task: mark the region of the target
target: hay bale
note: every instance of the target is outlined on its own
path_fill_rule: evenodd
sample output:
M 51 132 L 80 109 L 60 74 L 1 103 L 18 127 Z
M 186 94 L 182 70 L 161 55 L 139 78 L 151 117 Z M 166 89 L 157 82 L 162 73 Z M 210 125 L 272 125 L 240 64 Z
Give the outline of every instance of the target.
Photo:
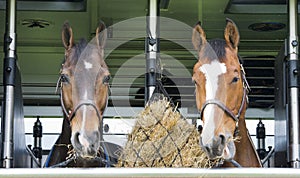
M 172 107 L 166 98 L 159 98 L 148 104 L 143 111 L 136 116 L 136 123 L 131 134 L 128 135 L 128 140 L 119 158 L 117 167 L 186 167 L 209 168 L 217 164 L 219 160 L 212 161 L 208 159 L 204 151 L 199 147 L 199 134 L 196 128 L 192 125 L 188 123 L 176 109 Z

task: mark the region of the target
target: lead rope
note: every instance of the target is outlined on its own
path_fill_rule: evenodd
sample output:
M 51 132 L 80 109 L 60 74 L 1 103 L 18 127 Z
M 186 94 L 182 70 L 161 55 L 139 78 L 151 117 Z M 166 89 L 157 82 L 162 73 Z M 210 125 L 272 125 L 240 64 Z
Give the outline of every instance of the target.
M 229 160 L 228 161 L 236 167 L 241 168 L 242 167 L 238 162 L 233 159 Z

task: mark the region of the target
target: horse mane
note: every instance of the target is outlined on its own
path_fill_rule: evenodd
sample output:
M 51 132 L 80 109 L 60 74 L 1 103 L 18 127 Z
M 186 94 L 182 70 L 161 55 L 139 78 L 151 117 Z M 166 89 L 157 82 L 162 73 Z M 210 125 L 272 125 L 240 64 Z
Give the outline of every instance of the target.
M 76 49 L 76 56 L 77 54 L 76 59 L 78 60 L 81 54 L 86 47 L 88 43 L 87 43 L 86 39 L 82 38 L 82 40 L 81 38 L 78 44 L 77 43 L 75 47 Z
M 77 44 L 75 44 L 74 48 L 75 46 L 75 53 L 76 57 L 75 55 L 71 60 L 73 60 L 72 62 L 73 64 L 77 64 L 78 60 L 79 60 L 80 56 L 85 49 L 86 51 L 86 47 L 88 43 L 87 43 L 86 39 L 83 38 L 81 39 L 80 40 Z
M 218 59 L 224 59 L 226 55 L 226 53 L 225 48 L 226 44 L 225 40 L 221 39 L 211 39 L 213 40 L 208 40 L 208 42 L 210 46 L 213 50 L 213 52 L 217 55 Z M 209 56 L 212 51 L 211 50 L 207 50 L 208 54 L 204 54 Z M 212 59 L 214 59 L 213 57 Z
M 78 43 L 74 44 L 73 48 L 75 49 L 75 52 L 73 57 L 69 59 L 67 60 L 69 60 L 69 64 L 72 66 L 76 65 L 79 59 L 81 54 L 85 49 L 88 44 L 86 39 L 82 38 L 83 39 L 80 39 Z M 63 64 L 65 63 L 67 59 L 66 58 L 63 60 Z
M 208 42 L 211 48 L 209 49 L 213 49 L 213 51 L 216 54 L 219 60 L 226 60 L 226 53 L 225 46 L 227 45 L 225 40 L 223 39 L 211 39 L 213 40 L 208 40 Z M 211 52 L 213 52 L 210 50 L 205 50 L 204 55 L 207 56 L 212 55 Z M 242 65 L 243 64 L 243 60 L 241 56 L 239 54 L 238 57 L 239 61 Z M 210 58 L 208 59 L 214 60 L 214 58 Z

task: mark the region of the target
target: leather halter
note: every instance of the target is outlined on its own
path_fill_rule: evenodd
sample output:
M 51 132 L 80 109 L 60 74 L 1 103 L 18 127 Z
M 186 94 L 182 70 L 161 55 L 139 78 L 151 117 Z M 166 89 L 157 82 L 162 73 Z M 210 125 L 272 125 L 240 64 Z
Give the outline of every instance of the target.
M 245 103 L 248 103 L 248 99 L 247 94 L 250 89 L 250 87 L 247 81 L 245 76 L 245 72 L 243 67 L 241 63 L 240 65 L 241 69 L 241 73 L 243 85 L 243 96 L 241 104 L 237 114 L 233 113 L 233 111 L 228 108 L 224 103 L 217 99 L 214 99 L 206 100 L 202 106 L 201 110 L 199 111 L 200 113 L 200 118 L 202 121 L 204 111 L 207 106 L 212 104 L 217 106 L 220 108 L 234 120 L 236 124 L 236 127 L 234 132 L 234 136 L 237 136 L 238 132 L 238 126 L 239 118 L 243 109 L 245 105 Z
M 67 117 L 68 122 L 70 123 L 75 116 L 76 112 L 81 108 L 79 107 L 86 106 L 91 106 L 95 109 L 97 116 L 100 121 L 101 117 L 101 116 L 99 111 L 94 103 L 94 101 L 90 100 L 84 100 L 84 102 L 80 102 L 72 111 L 70 109 L 69 111 L 71 112 L 68 112 L 66 108 L 63 100 L 63 96 L 61 87 L 58 88 L 60 88 L 60 99 L 62 108 L 64 113 Z M 58 86 L 61 82 L 61 79 L 59 79 L 57 85 L 57 89 L 58 87 Z
M 85 102 L 82 102 L 77 105 L 74 110 L 73 110 L 69 113 L 68 113 L 63 100 L 62 89 L 62 87 L 58 85 L 61 84 L 61 78 L 59 78 L 56 87 L 56 93 L 59 87 L 60 91 L 60 95 L 61 105 L 64 113 L 67 117 L 67 121 L 70 123 L 74 117 L 76 113 L 79 109 L 80 107 L 86 105 L 91 106 L 95 109 L 98 119 L 101 120 L 100 112 L 99 111 L 96 106 L 92 100 L 85 100 Z M 112 164 L 108 155 L 107 148 L 106 150 L 105 144 L 103 144 L 104 154 L 106 155 L 106 159 L 102 159 L 104 158 L 97 156 L 96 155 L 95 160 L 105 163 L 106 167 L 110 167 L 111 163 Z M 76 157 L 74 154 L 71 158 L 57 164 L 50 166 L 51 168 L 58 167 L 67 167 L 69 163 L 74 162 L 76 163 Z M 103 133 L 102 123 L 101 121 L 100 132 Z M 101 133 L 100 141 L 101 139 L 101 143 L 103 143 L 103 136 Z M 105 82 L 107 82 L 109 79 L 110 78 L 105 78 Z M 109 85 L 106 86 L 109 88 Z M 107 95 L 107 99 L 108 101 L 108 97 Z M 108 102 L 105 103 L 108 104 Z
M 92 106 L 95 110 L 98 118 L 100 121 L 101 117 L 99 111 L 94 103 L 94 101 L 90 100 L 85 100 L 77 105 L 74 110 L 73 110 L 69 113 L 66 108 L 63 99 L 61 86 L 62 80 L 61 76 L 60 76 L 57 82 L 56 87 L 56 94 L 58 90 L 59 87 L 60 91 L 60 100 L 63 111 L 67 117 L 68 122 L 70 123 L 81 106 L 87 105 Z M 103 83 L 109 82 L 110 76 L 105 76 L 103 80 Z M 67 58 L 65 54 L 64 59 L 65 62 Z M 108 103 L 109 102 L 106 102 L 106 106 Z M 107 99 L 108 101 L 108 96 Z

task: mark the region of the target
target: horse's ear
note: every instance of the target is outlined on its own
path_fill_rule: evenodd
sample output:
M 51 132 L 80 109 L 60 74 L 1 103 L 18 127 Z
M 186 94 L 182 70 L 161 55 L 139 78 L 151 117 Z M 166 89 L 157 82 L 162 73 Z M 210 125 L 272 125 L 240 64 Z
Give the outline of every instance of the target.
M 107 32 L 106 27 L 104 23 L 105 22 L 100 21 L 98 26 L 96 30 L 96 39 L 97 43 L 100 48 L 104 48 L 107 36 Z
M 224 33 L 225 40 L 228 46 L 233 47 L 231 48 L 235 49 L 237 48 L 239 43 L 240 37 L 238 29 L 236 25 L 231 19 L 227 18 L 226 19 L 226 23 L 227 21 L 226 27 Z
M 202 45 L 204 45 L 207 41 L 206 39 L 206 35 L 200 24 L 200 22 L 198 22 L 194 28 L 193 31 L 192 37 L 192 41 L 194 48 L 194 49 L 199 51 L 200 50 Z
M 65 48 L 67 50 L 71 48 L 72 48 L 73 44 L 73 34 L 72 29 L 69 24 L 68 22 L 65 22 L 62 29 L 62 41 Z

